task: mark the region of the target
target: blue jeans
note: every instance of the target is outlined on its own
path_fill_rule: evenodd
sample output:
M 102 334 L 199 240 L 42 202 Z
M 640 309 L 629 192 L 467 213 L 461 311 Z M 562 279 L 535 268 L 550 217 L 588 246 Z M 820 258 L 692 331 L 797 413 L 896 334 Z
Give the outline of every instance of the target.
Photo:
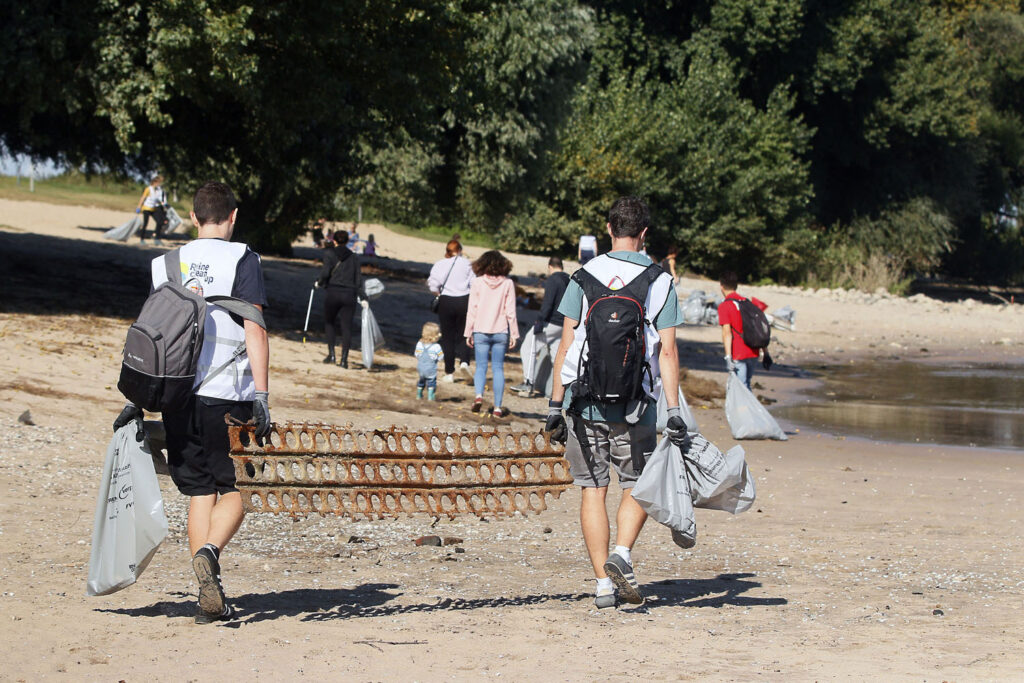
M 745 386 L 749 389 L 751 388 L 751 382 L 758 359 L 757 357 L 735 361 L 733 361 L 733 366 L 739 379 L 743 382 Z
M 420 376 L 418 380 L 417 387 L 420 388 L 432 388 L 436 389 L 437 383 L 436 373 L 434 376 L 428 377 Z
M 505 381 L 503 371 L 504 358 L 508 347 L 509 333 L 485 333 L 473 332 L 473 338 L 475 357 L 475 366 L 474 384 L 476 396 L 482 396 L 485 386 L 488 360 L 490 360 L 493 376 L 494 399 L 495 407 L 501 407 Z

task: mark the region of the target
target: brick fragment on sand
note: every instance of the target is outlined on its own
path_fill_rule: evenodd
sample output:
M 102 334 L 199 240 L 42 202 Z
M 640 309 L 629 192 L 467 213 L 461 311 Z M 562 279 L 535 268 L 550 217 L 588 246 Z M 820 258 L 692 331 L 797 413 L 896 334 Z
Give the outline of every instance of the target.
M 433 535 L 426 535 L 413 540 L 416 546 L 442 546 L 442 540 L 439 536 Z
M 443 545 L 447 546 L 452 545 L 460 545 L 464 542 L 462 538 L 454 537 L 445 537 L 443 540 Z

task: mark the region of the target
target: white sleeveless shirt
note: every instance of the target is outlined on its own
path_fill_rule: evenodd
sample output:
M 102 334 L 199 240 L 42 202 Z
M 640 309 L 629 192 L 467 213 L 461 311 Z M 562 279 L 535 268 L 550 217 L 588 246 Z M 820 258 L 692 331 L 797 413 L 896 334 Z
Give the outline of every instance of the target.
M 200 388 L 210 371 L 228 361 L 245 343 L 244 327 L 234 322 L 228 312 L 214 304 L 209 304 L 205 325 L 204 343 L 200 353 L 194 389 L 199 396 L 236 401 L 249 401 L 254 398 L 255 387 L 249 360 L 244 353 L 236 358 L 232 364 L 211 378 L 209 382 Z M 248 250 L 247 245 L 218 239 L 197 239 L 180 247 L 181 283 L 201 296 L 220 295 L 231 296 L 236 277 L 238 264 Z M 151 269 L 154 289 L 167 280 L 164 256 L 152 260 Z

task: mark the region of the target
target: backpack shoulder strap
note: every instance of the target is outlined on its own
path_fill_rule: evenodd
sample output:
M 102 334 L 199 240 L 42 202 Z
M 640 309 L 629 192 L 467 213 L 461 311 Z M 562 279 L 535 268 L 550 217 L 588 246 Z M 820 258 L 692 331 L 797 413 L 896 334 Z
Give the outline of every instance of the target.
M 165 269 L 168 282 L 181 285 L 180 258 L 180 248 L 176 248 L 165 253 L 164 258 Z
M 223 308 L 229 312 L 247 320 L 253 321 L 266 330 L 266 323 L 261 311 L 255 305 L 235 297 L 220 295 L 211 295 L 205 298 L 208 303 L 217 305 Z
M 583 268 L 579 268 L 570 278 L 579 285 L 583 291 L 588 303 L 592 305 L 596 299 L 613 292 L 592 274 Z
M 653 283 L 665 272 L 656 264 L 651 264 L 624 287 L 620 290 L 642 303 L 646 300 L 648 291 Z

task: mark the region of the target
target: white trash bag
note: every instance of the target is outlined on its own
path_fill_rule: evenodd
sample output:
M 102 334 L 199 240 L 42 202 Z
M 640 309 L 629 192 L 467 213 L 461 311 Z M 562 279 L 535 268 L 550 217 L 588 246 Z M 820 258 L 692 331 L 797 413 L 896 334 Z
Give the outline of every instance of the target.
M 690 293 L 681 306 L 685 323 L 690 324 L 702 324 L 704 317 L 704 306 L 705 292 L 701 290 L 695 290 Z
M 633 487 L 631 495 L 651 518 L 673 530 L 673 539 L 679 537 L 682 542 L 693 541 L 687 547 L 692 547 L 696 540 L 696 528 L 690 485 L 679 449 L 668 438 L 664 437 L 648 459 L 640 476 Z
M 686 401 L 681 387 L 678 392 L 678 402 L 680 410 L 680 414 L 685 423 L 688 432 L 698 432 L 699 430 L 697 423 L 693 414 Z M 666 426 L 668 417 L 667 414 L 668 407 L 664 391 L 661 391 L 657 402 L 657 411 L 656 426 L 658 433 L 662 433 Z
M 385 291 L 385 285 L 377 278 L 367 278 L 363 283 L 364 295 L 368 301 L 373 301 L 379 298 Z
M 786 441 L 788 438 L 776 421 L 739 378 L 735 372 L 730 372 L 727 384 L 725 406 L 726 416 L 734 439 L 770 439 Z
M 167 226 L 163 234 L 174 234 L 185 224 L 179 215 L 173 207 L 168 206 L 166 210 L 166 214 L 168 222 Z
M 138 232 L 142 224 L 142 216 L 137 214 L 130 219 L 130 220 L 118 227 L 110 229 L 103 234 L 104 238 L 117 241 L 126 241 Z
M 374 351 L 382 346 L 384 342 L 383 334 L 368 304 L 363 307 L 361 321 L 362 325 L 361 336 L 361 351 L 363 364 L 368 370 L 373 368 Z
M 108 447 L 95 513 L 87 585 L 87 595 L 98 596 L 112 593 L 134 584 L 154 555 L 167 534 L 168 527 L 159 486 L 148 444 L 135 438 L 141 429 L 141 421 L 134 420 L 115 433 Z
M 713 444 L 699 434 L 690 434 L 691 440 L 686 452 L 682 457 L 691 486 L 691 494 L 694 507 L 723 510 L 736 515 L 749 509 L 756 497 L 756 491 L 745 460 L 745 452 L 742 446 L 735 446 L 724 454 Z

